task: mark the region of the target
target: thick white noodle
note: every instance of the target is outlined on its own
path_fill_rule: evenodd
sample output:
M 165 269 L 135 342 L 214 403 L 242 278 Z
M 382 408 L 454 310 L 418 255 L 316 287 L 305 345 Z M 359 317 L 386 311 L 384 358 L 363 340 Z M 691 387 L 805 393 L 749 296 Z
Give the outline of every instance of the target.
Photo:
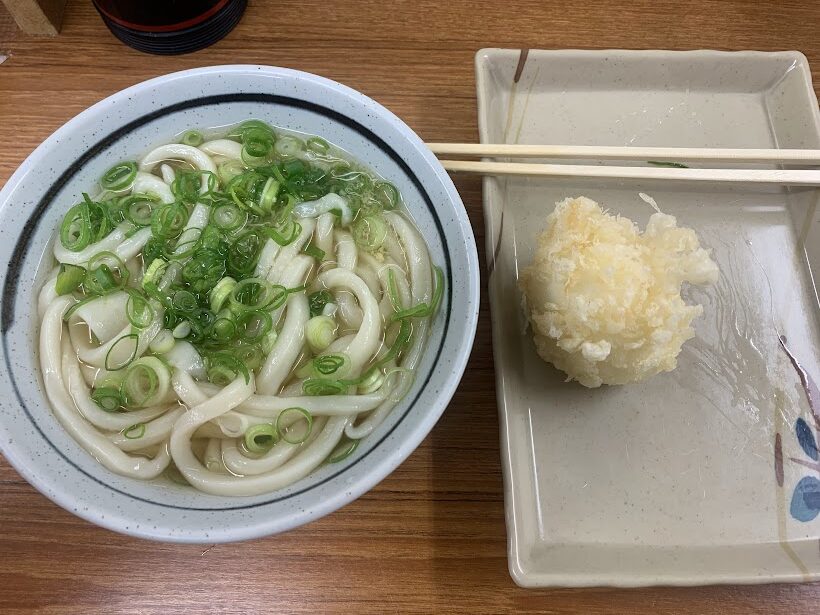
M 120 431 L 138 423 L 146 423 L 165 413 L 166 406 L 156 406 L 124 413 L 106 412 L 91 399 L 89 388 L 82 375 L 76 355 L 68 339 L 64 335 L 62 359 L 63 365 L 62 375 L 68 392 L 78 412 L 87 420 L 96 427 L 104 431 Z
M 216 173 L 216 167 L 212 159 L 205 153 L 198 148 L 182 144 L 168 144 L 156 148 L 150 152 L 140 161 L 139 166 L 140 171 L 150 172 L 158 163 L 169 160 L 179 160 L 187 162 L 197 169 Z M 202 179 L 200 192 L 207 192 L 208 186 L 208 182 L 207 177 L 203 176 Z
M 203 456 L 204 465 L 208 470 L 222 474 L 228 474 L 222 459 L 221 443 L 220 439 L 212 438 L 207 443 Z
M 126 364 L 132 355 L 136 359 L 144 354 L 150 343 L 161 329 L 163 324 L 164 310 L 157 302 L 151 301 L 151 305 L 154 311 L 154 317 L 147 327 L 137 331 L 137 344 L 135 352 L 133 338 L 118 342 L 124 336 L 130 335 L 133 331 L 130 323 L 109 341 L 98 346 L 94 346 L 87 340 L 82 339 L 80 333 L 75 333 L 79 327 L 71 326 L 69 330 L 73 344 L 80 359 L 87 364 L 100 368 L 106 368 L 106 357 L 108 357 L 109 367 L 114 368 Z M 76 314 L 70 317 L 69 325 L 74 325 L 78 320 Z
M 383 249 L 391 260 L 400 265 L 403 270 L 407 268 L 405 255 L 402 249 L 397 236 L 393 228 L 389 226 L 383 245 Z
M 301 286 L 305 281 L 313 265 L 314 260 L 310 257 L 304 254 L 300 254 L 293 258 L 289 266 L 280 279 L 278 283 L 286 288 L 293 288 Z M 282 313 L 286 308 L 287 304 L 274 310 L 271 314 L 274 325 L 278 323 Z
M 90 245 L 77 253 L 64 248 L 59 240 L 54 243 L 54 256 L 58 262 L 77 265 L 84 265 L 93 257 L 101 252 L 108 251 L 113 252 L 123 261 L 127 261 L 138 254 L 151 237 L 151 229 L 148 227 L 137 230 L 134 234 L 126 238 L 127 233 L 135 227 L 129 222 L 124 222 L 115 229 L 107 236 L 98 242 Z
M 160 167 L 161 176 L 163 181 L 170 186 L 174 181 L 176 177 L 176 174 L 173 168 L 170 165 L 162 163 Z
M 259 372 L 258 379 L 258 388 L 261 393 L 268 394 L 274 394 L 278 391 L 300 353 L 305 342 L 305 327 L 309 318 L 309 307 L 307 298 L 304 292 L 289 295 L 283 326 L 272 349 Z
M 385 212 L 385 217 L 392 226 L 401 242 L 408 265 L 408 270 L 413 298 L 416 303 L 429 301 L 431 297 L 431 266 L 426 245 L 416 229 L 402 216 L 394 212 Z
M 410 274 L 410 286 L 413 303 L 428 302 L 432 295 L 431 266 L 426 246 L 416 230 L 400 215 L 391 212 L 385 214 L 400 240 L 407 260 Z M 387 416 L 398 401 L 407 391 L 412 383 L 414 372 L 421 355 L 427 335 L 429 319 L 415 319 L 413 335 L 410 346 L 404 353 L 401 366 L 409 371 L 400 373 L 398 382 L 395 389 L 400 395 L 390 397 L 364 420 L 358 425 L 347 425 L 345 432 L 350 439 L 359 439 L 371 433 Z
M 173 367 L 179 370 L 189 373 L 196 378 L 207 378 L 204 360 L 194 346 L 189 342 L 185 340 L 177 340 L 171 350 L 161 356 Z
M 221 447 L 221 459 L 225 466 L 230 472 L 243 476 L 257 475 L 274 470 L 284 464 L 296 454 L 301 446 L 297 444 L 291 444 L 283 440 L 278 441 L 264 456 L 256 459 L 247 456 L 242 453 L 235 439 L 226 438 L 220 441 Z
M 55 268 L 48 280 L 45 283 L 41 289 L 38 296 L 38 316 L 41 321 L 48 307 L 58 296 L 56 290 L 56 278 L 59 268 Z
M 275 422 L 281 412 L 289 408 L 296 407 L 304 408 L 315 416 L 342 416 L 353 415 L 373 410 L 386 399 L 392 387 L 383 387 L 376 392 L 364 395 L 297 396 L 293 397 L 287 397 L 274 395 L 254 394 L 238 406 L 236 410 L 246 415 L 254 416 L 264 419 L 268 422 Z M 220 388 L 207 383 L 199 383 L 200 389 L 210 396 L 217 394 Z
M 197 203 L 194 208 L 177 242 L 177 246 L 174 251 L 174 254 L 181 254 L 190 250 L 194 242 L 197 241 L 202 231 L 207 225 L 210 215 L 210 207 L 201 203 Z
M 382 289 L 377 276 L 376 270 L 360 260 L 354 271 L 366 283 L 372 294 L 379 300 L 382 295 Z
M 77 319 L 83 321 L 88 327 L 100 343 L 106 343 L 120 334 L 123 329 L 129 325 L 126 308 L 130 296 L 125 291 L 117 291 L 92 300 L 78 307 L 72 316 L 72 323 Z
M 313 233 L 315 226 L 315 220 L 309 219 L 299 219 L 298 221 L 302 228 L 302 231 L 294 241 L 280 249 L 267 276 L 268 281 L 275 284 L 279 284 L 282 277 L 294 258 L 298 255 L 310 239 Z
M 405 273 L 397 264 L 383 264 L 378 270 L 378 277 L 383 291 L 382 298 L 380 302 L 380 308 L 382 315 L 386 322 L 395 310 L 390 296 L 389 289 L 390 272 L 392 271 L 395 284 L 399 300 L 402 308 L 407 308 L 412 307 L 412 299 L 409 284 L 406 278 Z
M 336 268 L 321 273 L 318 278 L 320 283 L 331 289 L 343 289 L 352 292 L 363 312 L 362 322 L 353 340 L 347 348 L 347 353 L 351 361 L 350 377 L 356 377 L 364 365 L 375 353 L 381 343 L 381 318 L 377 301 L 363 280 L 351 271 L 341 268 Z
M 164 203 L 171 203 L 175 200 L 168 183 L 155 175 L 146 172 L 138 171 L 132 187 L 132 194 L 139 193 L 157 197 Z M 167 168 L 167 165 L 162 166 Z
M 264 245 L 256 265 L 255 276 L 265 279 L 267 278 L 270 271 L 281 248 L 279 244 L 271 239 L 268 239 Z
M 219 156 L 230 159 L 237 160 L 241 160 L 242 145 L 238 142 L 227 139 L 216 139 L 204 143 L 198 148 L 207 155 L 212 157 Z
M 314 201 L 307 201 L 297 204 L 293 210 L 295 216 L 306 218 L 316 218 L 323 214 L 336 210 L 341 211 L 341 222 L 343 226 L 348 226 L 352 222 L 353 216 L 352 211 L 347 200 L 335 193 L 330 193 Z
M 358 262 L 358 249 L 350 233 L 344 230 L 336 230 L 334 234 L 336 250 L 337 267 L 353 272 Z M 361 326 L 363 314 L 362 309 L 356 302 L 353 296 L 346 292 L 340 292 L 335 295 L 339 315 L 346 326 L 351 329 L 357 329 Z
M 313 240 L 315 246 L 324 252 L 327 257 L 331 257 L 333 246 L 333 233 L 335 221 L 335 217 L 333 213 L 327 212 L 320 215 L 317 220 L 315 234 Z
M 253 380 L 247 383 L 241 375 L 217 395 L 189 410 L 176 423 L 173 428 L 170 443 L 171 454 L 179 470 L 192 485 L 203 491 L 214 495 L 233 496 L 251 496 L 266 493 L 286 486 L 306 476 L 325 460 L 338 443 L 348 421 L 346 417 L 332 417 L 316 439 L 303 449 L 286 464 L 270 472 L 254 476 L 236 476 L 223 474 L 209 470 L 195 456 L 191 448 L 191 437 L 197 428 L 236 406 L 254 393 Z
M 327 419 L 322 417 L 314 420 L 311 431 L 304 443 L 292 444 L 282 440 L 276 443 L 269 451 L 257 458 L 249 457 L 243 454 L 237 444 L 237 440 L 225 439 L 221 441 L 222 460 L 225 466 L 230 472 L 245 476 L 260 475 L 275 470 L 283 465 L 302 449 L 305 448 L 321 434 Z
M 212 396 L 219 394 L 222 389 L 208 383 L 198 383 L 185 371 L 177 370 L 173 380 L 174 389 L 181 401 L 189 407 L 195 406 L 205 402 Z M 212 420 L 212 423 L 220 429 L 222 435 L 229 438 L 235 438 L 243 435 L 248 427 L 267 421 L 254 417 L 246 417 L 235 410 L 230 410 Z M 203 387 L 207 384 L 209 388 L 209 394 L 203 391 Z
M 62 317 L 65 311 L 72 303 L 72 299 L 65 297 L 56 299 L 46 312 L 41 328 L 40 337 L 40 357 L 42 374 L 47 395 L 55 414 L 62 425 L 79 444 L 104 466 L 114 472 L 135 478 L 148 479 L 155 478 L 168 466 L 170 459 L 167 445 L 163 445 L 153 459 L 137 456 L 130 456 L 121 450 L 78 413 L 66 388 L 61 373 L 61 337 L 64 333 Z
M 157 418 L 149 422 L 145 423 L 145 430 L 141 437 L 137 438 L 128 438 L 122 433 L 116 433 L 109 436 L 109 439 L 119 448 L 124 451 L 129 452 L 140 450 L 152 446 L 165 443 L 169 438 L 173 425 L 181 416 L 186 410 L 177 404 L 173 406 L 164 408 L 161 415 Z

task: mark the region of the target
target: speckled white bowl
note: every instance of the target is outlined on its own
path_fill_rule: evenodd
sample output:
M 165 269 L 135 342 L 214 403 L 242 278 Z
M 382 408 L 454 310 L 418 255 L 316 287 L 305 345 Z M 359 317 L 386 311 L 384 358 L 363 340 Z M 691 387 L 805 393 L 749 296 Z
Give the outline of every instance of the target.
M 477 257 L 473 233 L 461 201 L 448 175 L 416 134 L 392 113 L 366 96 L 338 83 L 302 72 L 278 68 L 240 65 L 212 67 L 174 73 L 133 86 L 96 104 L 60 128 L 30 155 L 0 192 L 0 277 L 2 288 L 0 391 L 0 448 L 8 460 L 36 488 L 65 509 L 109 529 L 151 539 L 210 543 L 241 540 L 284 531 L 334 511 L 367 491 L 397 467 L 427 435 L 451 399 L 467 362 L 476 327 L 479 293 Z M 38 367 L 36 302 L 39 264 L 64 213 L 114 160 L 133 158 L 187 127 L 229 125 L 252 117 L 280 126 L 323 136 L 398 185 L 415 220 L 429 244 L 433 260 L 443 267 L 447 282 L 445 294 L 412 390 L 381 427 L 363 441 L 353 456 L 338 465 L 325 466 L 289 488 L 258 497 L 230 498 L 211 496 L 167 482 L 141 482 L 110 473 L 74 442 L 55 419 L 45 398 Z

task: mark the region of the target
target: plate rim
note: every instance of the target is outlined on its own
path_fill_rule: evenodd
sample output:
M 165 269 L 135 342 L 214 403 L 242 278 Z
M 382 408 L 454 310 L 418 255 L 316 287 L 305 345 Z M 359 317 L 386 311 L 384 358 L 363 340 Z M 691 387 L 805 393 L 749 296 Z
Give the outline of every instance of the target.
M 512 471 L 513 462 L 508 425 L 510 417 L 504 392 L 505 388 L 498 344 L 493 344 L 497 401 L 500 427 L 499 432 L 507 539 L 508 571 L 514 582 L 524 588 L 567 587 L 606 587 L 629 588 L 655 586 L 698 586 L 716 584 L 757 584 L 777 582 L 810 582 L 820 580 L 820 564 L 806 574 L 797 571 L 769 572 L 761 574 L 702 574 L 658 573 L 650 575 L 631 573 L 570 573 L 539 571 L 528 567 L 520 534 L 516 529 L 516 504 L 511 492 L 515 490 L 517 480 Z M 640 49 L 543 49 L 487 47 L 476 51 L 474 58 L 478 123 L 480 143 L 487 143 L 490 129 L 487 118 L 485 94 L 494 88 L 489 82 L 492 78 L 491 63 L 496 58 L 513 59 L 518 58 L 520 68 L 524 59 L 536 58 L 547 62 L 553 58 L 567 59 L 574 57 L 589 59 L 618 58 L 626 61 L 640 58 L 661 59 L 670 57 L 699 59 L 714 57 L 719 59 L 738 58 L 752 61 L 767 58 L 789 60 L 801 68 L 802 81 L 812 103 L 815 125 L 820 128 L 820 111 L 807 56 L 798 50 L 765 51 L 753 50 L 740 50 L 736 51 L 701 49 L 686 50 Z M 483 181 L 482 210 L 484 217 L 487 258 L 491 258 L 494 250 L 492 231 L 488 222 L 491 218 L 490 193 L 491 178 L 485 177 Z M 502 334 L 498 320 L 491 317 L 494 294 L 490 289 L 488 280 L 488 298 L 490 302 L 492 336 L 494 341 Z

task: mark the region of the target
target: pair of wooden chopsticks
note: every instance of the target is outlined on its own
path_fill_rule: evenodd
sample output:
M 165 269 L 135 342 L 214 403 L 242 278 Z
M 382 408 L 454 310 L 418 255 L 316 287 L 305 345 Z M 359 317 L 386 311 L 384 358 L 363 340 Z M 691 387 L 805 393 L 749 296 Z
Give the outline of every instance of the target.
M 820 164 L 820 150 L 794 149 L 740 149 L 586 146 L 555 146 L 495 144 L 427 143 L 428 147 L 440 158 L 445 156 L 516 157 L 600 160 L 623 160 L 642 162 L 648 165 L 654 162 L 660 166 L 623 166 L 477 161 L 441 159 L 441 163 L 447 171 L 499 175 L 526 175 L 531 176 L 650 179 L 780 184 L 785 185 L 820 186 L 820 169 L 752 169 L 674 168 L 661 165 L 671 162 L 692 161 L 703 163 L 765 163 L 812 166 Z

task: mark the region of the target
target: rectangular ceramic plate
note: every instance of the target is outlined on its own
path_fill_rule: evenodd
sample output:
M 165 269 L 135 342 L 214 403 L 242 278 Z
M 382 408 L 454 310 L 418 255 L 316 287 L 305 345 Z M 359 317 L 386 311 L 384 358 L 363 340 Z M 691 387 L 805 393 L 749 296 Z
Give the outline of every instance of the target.
M 812 266 L 820 268 L 820 218 L 815 190 L 685 183 L 523 178 L 486 178 L 484 198 L 496 376 L 502 435 L 510 572 L 523 586 L 556 586 L 742 583 L 820 579 L 820 466 L 817 462 L 818 429 L 798 373 L 777 338 L 786 335 L 789 349 L 810 376 L 820 383 L 820 332 Z M 481 50 L 476 59 L 481 142 L 493 143 L 780 148 L 820 148 L 820 118 L 806 60 L 800 53 L 616 51 L 545 51 Z M 557 200 L 583 194 L 644 226 L 653 210 L 637 196 L 639 191 L 653 196 L 662 210 L 695 230 L 720 267 L 720 282 L 712 288 L 684 288 L 684 299 L 704 305 L 704 313 L 694 324 L 697 336 L 685 344 L 676 369 L 639 384 L 585 390 L 539 359 L 528 332 L 517 283 L 518 273 L 532 258 L 535 240 Z

